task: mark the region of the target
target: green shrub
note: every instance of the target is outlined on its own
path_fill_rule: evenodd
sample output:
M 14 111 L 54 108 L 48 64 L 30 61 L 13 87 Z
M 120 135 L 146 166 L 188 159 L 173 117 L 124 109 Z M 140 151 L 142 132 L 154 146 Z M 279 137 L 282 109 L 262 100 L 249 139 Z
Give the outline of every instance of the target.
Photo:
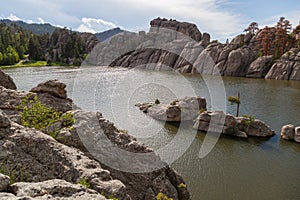
M 91 189 L 91 186 L 89 182 L 83 177 L 78 183 L 79 184 L 80 184 L 89 189 L 90 187 Z
M 178 186 L 178 188 L 186 188 L 188 186 L 186 184 L 182 183 L 181 182 Z
M 56 138 L 57 135 L 60 129 L 66 127 L 66 128 L 70 128 L 75 122 L 75 120 L 72 113 L 64 113 L 56 111 L 52 108 L 47 106 L 39 101 L 36 95 L 32 99 L 32 95 L 27 95 L 21 103 L 17 108 L 22 110 L 21 115 L 21 124 L 25 127 L 34 128 L 38 130 L 46 132 L 48 134 L 54 138 Z M 56 123 L 60 126 L 54 126 L 55 124 Z M 54 128 L 51 127 L 53 124 Z
M 154 103 L 156 104 L 160 104 L 160 102 L 157 98 Z
M 243 121 L 244 124 L 248 126 L 248 127 L 252 125 L 252 124 L 255 120 L 255 116 L 242 115 L 242 117 L 246 118 L 247 119 Z
M 164 194 L 160 192 L 160 193 L 157 194 L 156 199 L 157 200 L 172 200 L 174 199 L 170 198 Z

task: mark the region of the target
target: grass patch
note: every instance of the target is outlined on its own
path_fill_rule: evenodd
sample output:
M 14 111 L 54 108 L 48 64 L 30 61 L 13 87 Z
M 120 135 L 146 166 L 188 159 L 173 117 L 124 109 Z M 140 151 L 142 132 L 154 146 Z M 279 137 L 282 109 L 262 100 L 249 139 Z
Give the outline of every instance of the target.
M 30 60 L 32 61 L 22 61 L 16 64 L 12 65 L 10 65 L 0 66 L 0 69 L 14 68 L 29 67 L 37 67 L 54 66 L 73 66 L 75 65 L 71 65 L 61 62 L 54 62 L 40 61 L 36 61 Z

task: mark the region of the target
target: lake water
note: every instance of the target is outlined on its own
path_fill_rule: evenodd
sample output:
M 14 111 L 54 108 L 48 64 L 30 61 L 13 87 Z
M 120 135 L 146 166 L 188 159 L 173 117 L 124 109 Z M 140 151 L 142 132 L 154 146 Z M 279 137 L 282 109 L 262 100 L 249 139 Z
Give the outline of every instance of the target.
M 165 145 L 172 144 L 175 155 L 172 165 L 183 177 L 189 188 L 193 200 L 208 199 L 300 199 L 300 145 L 292 142 L 280 140 L 280 129 L 283 125 L 291 123 L 300 126 L 300 81 L 278 81 L 272 80 L 223 77 L 223 82 L 218 77 L 194 75 L 182 75 L 178 73 L 121 69 L 117 68 L 95 67 L 77 68 L 45 67 L 43 68 L 25 68 L 5 69 L 4 71 L 12 76 L 19 90 L 28 90 L 45 80 L 57 79 L 67 84 L 68 95 L 80 107 L 86 110 L 102 112 L 104 116 L 114 122 L 119 127 L 127 130 L 141 141 L 160 152 L 163 157 L 168 156 L 170 152 L 161 150 Z M 209 109 L 216 110 L 221 109 L 230 113 L 234 114 L 236 108 L 226 102 L 226 97 L 222 96 L 223 91 L 228 95 L 235 95 L 239 91 L 241 95 L 241 114 L 253 115 L 270 125 L 276 132 L 275 136 L 267 139 L 257 138 L 241 139 L 229 137 L 221 137 L 210 153 L 203 158 L 199 159 L 199 151 L 205 139 L 205 134 L 194 130 L 189 125 L 181 128 L 185 139 L 174 141 L 178 130 L 177 126 L 173 124 L 166 124 L 154 120 L 140 112 L 133 104 L 140 102 L 153 102 L 157 98 L 163 103 L 167 103 L 178 97 L 193 95 L 199 95 L 207 98 Z

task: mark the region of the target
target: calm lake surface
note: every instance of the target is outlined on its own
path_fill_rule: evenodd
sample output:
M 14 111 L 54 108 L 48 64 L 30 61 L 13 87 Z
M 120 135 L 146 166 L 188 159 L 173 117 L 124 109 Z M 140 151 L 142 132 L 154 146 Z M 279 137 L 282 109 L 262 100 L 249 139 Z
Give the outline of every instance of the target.
M 259 79 L 231 78 L 224 77 L 221 83 L 218 78 L 212 76 L 186 75 L 170 72 L 160 72 L 101 67 L 71 68 L 55 67 L 45 67 L 41 68 L 26 68 L 4 69 L 5 72 L 11 75 L 20 90 L 28 90 L 35 86 L 39 83 L 51 79 L 57 79 L 67 84 L 68 95 L 82 109 L 101 112 L 104 116 L 112 121 L 119 127 L 127 130 L 141 141 L 158 151 L 171 142 L 175 159 L 172 166 L 182 175 L 188 186 L 193 200 L 212 199 L 300 199 L 300 145 L 292 142 L 280 140 L 280 129 L 282 125 L 289 124 L 300 125 L 300 81 L 280 81 Z M 239 90 L 241 94 L 241 114 L 253 115 L 271 126 L 276 133 L 274 137 L 266 139 L 257 138 L 241 139 L 229 137 L 221 137 L 211 152 L 203 158 L 199 158 L 199 151 L 205 138 L 205 134 L 194 130 L 189 126 L 181 128 L 187 139 L 180 140 L 172 143 L 178 130 L 177 126 L 156 121 L 148 117 L 138 110 L 134 105 L 139 102 L 153 102 L 157 98 L 163 103 L 167 103 L 176 98 L 195 94 L 207 98 L 209 109 L 216 110 L 221 109 L 234 115 L 236 106 L 228 104 L 221 94 L 225 87 L 226 95 L 235 95 Z M 167 157 L 170 152 L 162 150 L 161 155 Z M 183 150 L 183 153 L 176 154 L 177 150 Z M 221 105 L 225 103 L 226 109 Z

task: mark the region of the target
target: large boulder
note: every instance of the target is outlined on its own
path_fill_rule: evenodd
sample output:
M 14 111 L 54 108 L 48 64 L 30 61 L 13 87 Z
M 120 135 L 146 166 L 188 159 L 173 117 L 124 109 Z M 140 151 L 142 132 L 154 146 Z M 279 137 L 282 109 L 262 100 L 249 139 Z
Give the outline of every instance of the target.
M 14 174 L 14 181 L 39 182 L 54 179 L 61 179 L 69 182 L 76 183 L 83 179 L 90 183 L 92 189 L 104 194 L 111 195 L 124 199 L 129 199 L 126 190 L 126 186 L 120 181 L 112 178 L 109 171 L 103 169 L 98 162 L 85 156 L 81 151 L 61 144 L 49 136 L 34 129 L 28 129 L 14 123 L 13 122 L 10 133 L 0 140 L 0 163 L 5 167 L 5 171 L 10 174 Z
M 66 89 L 65 91 L 66 86 L 64 83 L 60 82 L 57 80 L 50 80 L 46 81 L 37 85 L 37 86 L 31 89 L 30 92 L 37 93 L 47 93 L 59 98 L 65 99 L 67 98 L 67 94 Z
M 218 132 L 227 135 L 232 135 L 234 136 L 246 138 L 247 134 L 244 132 L 237 129 L 238 122 L 236 118 L 230 114 L 226 114 L 222 111 L 216 111 L 212 112 L 210 111 L 207 111 L 200 113 L 195 122 L 193 126 L 194 129 L 205 132 L 211 131 L 212 132 Z
M 26 99 L 31 100 L 37 95 L 39 101 L 49 107 L 51 107 L 57 111 L 62 112 L 66 112 L 73 109 L 73 108 L 77 108 L 73 103 L 71 99 L 67 98 L 67 94 L 65 88 L 65 84 L 62 83 L 56 80 L 51 81 L 47 81 L 38 85 L 38 86 L 30 90 L 34 92 L 28 92 L 15 90 L 7 89 L 1 86 L 0 87 L 0 107 L 9 117 L 9 118 L 18 123 L 21 123 L 20 117 L 20 113 L 22 110 L 18 107 L 22 102 L 22 101 Z
M 156 18 L 150 22 L 151 27 L 150 30 L 152 32 L 156 32 L 159 28 L 163 28 L 172 30 L 177 31 L 186 35 L 190 37 L 196 41 L 200 41 L 202 37 L 202 35 L 195 24 L 193 24 L 185 22 L 181 22 L 174 20 L 170 19 L 170 20 L 158 18 Z
M 285 139 L 286 140 L 293 140 L 295 135 L 295 129 L 294 125 L 290 124 L 286 125 L 281 128 L 281 138 Z
M 241 48 L 239 48 L 230 52 L 225 66 L 224 72 L 224 76 L 245 76 L 247 72 L 249 66 L 253 61 L 255 59 L 255 55 L 251 48 L 245 46 Z
M 14 82 L 13 83 L 13 79 L 10 76 L 6 74 L 1 70 L 0 71 L 0 86 L 2 86 L 8 89 L 17 89 L 17 88 Z
M 120 180 L 125 184 L 127 191 L 131 198 L 136 200 L 143 199 L 150 200 L 153 192 L 155 196 L 160 192 L 162 192 L 175 200 L 182 200 L 189 199 L 189 194 L 187 188 L 177 188 L 179 184 L 184 183 L 184 180 L 172 169 L 163 162 L 153 151 L 153 150 L 140 143 L 133 137 L 127 133 L 115 127 L 113 123 L 105 119 L 101 113 L 86 112 L 79 110 L 73 111 L 74 117 L 78 123 L 75 124 L 72 133 L 66 138 L 61 141 L 69 146 L 79 148 L 84 152 L 95 158 L 101 163 L 104 169 L 108 170 L 113 178 Z M 146 171 L 154 166 L 160 166 L 154 170 L 156 171 Z M 66 135 L 59 135 L 59 137 L 63 137 Z M 76 141 L 73 144 L 69 141 Z
M 300 143 L 300 126 L 299 126 L 295 128 L 295 135 L 294 140 L 299 143 Z
M 296 127 L 294 125 L 290 124 L 286 125 L 284 125 L 281 129 L 281 138 L 285 140 L 292 140 L 296 142 L 300 143 L 300 126 Z
M 272 57 L 274 56 L 263 56 L 256 59 L 256 60 L 251 63 L 246 75 L 246 77 L 257 78 L 264 78 L 270 69 L 271 67 Z
M 272 66 L 265 78 L 268 79 L 287 80 L 300 80 L 300 49 L 298 48 L 299 49 L 294 48 L 282 55 L 281 58 L 276 61 Z
M 222 111 L 205 111 L 200 114 L 195 121 L 193 128 L 205 132 L 209 131 L 214 132 L 218 132 L 226 135 L 230 135 L 240 137 L 247 138 L 248 136 L 265 137 L 273 136 L 275 133 L 271 128 L 261 121 L 252 119 L 249 117 L 235 117 L 229 114 L 226 114 Z
M 256 119 L 251 119 L 248 117 L 240 117 L 236 118 L 238 121 L 238 126 L 237 126 L 239 130 L 246 132 L 246 134 L 249 136 L 262 137 L 269 137 L 275 135 L 275 132 L 266 124 L 260 120 Z
M 139 110 L 141 110 L 146 113 L 150 116 L 156 119 L 164 121 L 171 122 L 189 121 L 194 120 L 197 116 L 200 110 L 206 110 L 206 99 L 198 96 L 199 97 L 186 97 L 173 101 L 169 104 L 151 103 L 139 103 L 135 105 L 141 109 Z

